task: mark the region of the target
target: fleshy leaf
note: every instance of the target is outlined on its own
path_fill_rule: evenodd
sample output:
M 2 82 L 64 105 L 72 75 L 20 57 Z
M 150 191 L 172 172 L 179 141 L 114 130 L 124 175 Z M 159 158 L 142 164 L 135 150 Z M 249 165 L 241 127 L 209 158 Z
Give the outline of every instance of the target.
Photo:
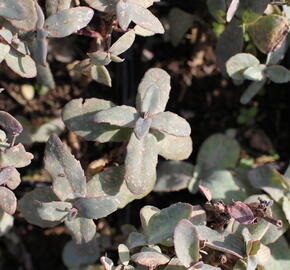
M 233 234 L 228 233 L 224 231 L 225 232 L 218 232 L 209 228 L 210 227 L 202 226 L 196 226 L 200 240 L 206 240 L 205 245 L 210 248 L 224 252 L 235 256 L 242 259 L 246 256 L 245 251 L 244 244 L 238 237 Z
M 6 19 L 17 20 L 21 20 L 25 19 L 28 15 L 28 13 L 24 6 L 17 0 L 1 0 L 1 3 L 0 16 L 6 18 Z
M 136 137 L 135 133 L 132 133 L 129 143 L 127 147 L 127 153 L 125 161 L 125 180 L 130 191 L 134 194 L 138 195 L 149 191 L 153 189 L 156 179 L 156 169 L 158 153 L 157 144 L 157 140 L 153 135 L 149 134 L 141 140 Z
M 104 12 L 111 12 L 115 11 L 116 5 L 117 0 L 85 0 L 85 2 L 91 6 L 93 8 L 99 11 Z
M 5 212 L 8 214 L 12 215 L 15 213 L 17 204 L 17 200 L 13 192 L 7 188 L 5 187 L 0 186 L 0 199 L 1 197 L 0 204 L 0 208 Z
M 186 162 L 178 161 L 168 161 L 161 163 L 162 164 L 158 167 L 157 174 L 157 182 L 154 188 L 154 191 L 161 192 L 165 192 L 178 191 L 187 188 L 188 184 L 190 180 L 193 176 L 194 170 L 194 166 L 191 164 Z
M 289 223 L 290 223 L 290 202 L 288 198 L 286 197 L 284 197 L 282 201 L 282 207 L 285 215 Z
M 243 73 L 247 68 L 252 67 L 259 66 L 260 62 L 256 57 L 251 54 L 247 53 L 239 53 L 229 58 L 229 59 L 226 63 L 226 67 L 228 75 L 232 78 L 236 80 L 242 80 L 243 78 Z
M 53 189 L 56 195 L 63 201 L 75 199 L 86 196 L 86 179 L 82 168 L 79 161 L 78 162 L 61 141 L 56 135 L 51 135 L 46 145 L 45 154 L 45 168 L 50 174 L 53 180 Z
M 266 78 L 264 77 L 266 76 L 264 71 L 266 70 L 266 66 L 262 64 L 260 64 L 260 65 L 252 67 L 247 68 L 243 73 L 243 77 L 246 79 L 254 81 L 260 81 Z
M 90 56 L 91 64 L 98 66 L 104 65 L 108 65 L 111 61 L 110 56 L 108 53 L 108 52 L 101 51 L 97 51 L 97 52 L 88 53 L 89 58 Z
M 140 84 L 139 83 L 138 91 L 136 99 L 136 107 L 139 112 L 144 113 L 150 111 L 151 114 L 155 114 L 164 111 L 168 101 L 169 97 L 170 87 L 171 89 L 170 82 L 170 77 L 167 72 L 161 69 L 157 68 L 152 68 L 147 71 L 144 76 Z M 152 89 L 158 92 L 158 104 L 155 108 L 151 108 L 151 103 L 148 103 L 147 100 L 148 99 L 147 95 L 154 96 L 152 92 Z
M 117 167 L 111 167 L 94 176 L 88 181 L 87 186 L 87 196 L 91 197 L 106 196 L 113 196 L 119 208 L 124 208 L 127 204 L 135 199 L 143 198 L 147 194 L 136 195 L 132 194 L 129 190 L 124 180 L 125 170 L 123 166 Z
M 235 167 L 236 164 L 239 158 L 240 151 L 240 147 L 237 141 L 222 134 L 215 134 L 207 138 L 204 142 L 201 147 L 198 153 L 197 159 L 197 163 L 201 169 L 206 171 L 214 169 L 216 170 L 220 170 Z
M 135 232 L 131 232 L 127 240 L 127 245 L 129 248 L 130 249 L 134 249 L 135 247 L 139 247 L 147 245 L 145 237 L 142 233 Z
M 111 125 L 122 127 L 129 127 L 133 128 L 135 124 L 139 117 L 139 113 L 137 112 L 135 108 L 129 106 L 124 105 L 120 106 L 117 106 L 101 111 L 95 114 L 94 121 L 99 124 L 102 123 L 107 123 Z
M 145 231 L 148 242 L 151 245 L 153 245 L 161 242 L 172 236 L 173 236 L 174 230 L 177 224 L 180 220 L 190 218 L 193 210 L 191 204 L 182 203 L 178 203 L 170 206 L 170 207 L 162 209 L 160 212 L 156 213 L 150 218 L 146 231 Z
M 290 188 L 284 176 L 274 169 L 266 165 L 264 165 L 253 169 L 249 171 L 248 176 L 249 179 L 251 184 L 256 188 L 264 190 L 267 193 L 276 201 L 279 202 L 284 196 L 284 191 L 285 191 Z
M 246 205 L 246 204 L 239 201 L 235 201 L 237 202 L 233 202 L 230 206 L 229 204 L 228 209 L 230 216 L 240 223 L 243 224 L 250 224 L 254 222 L 256 218 L 255 217 L 250 207 Z
M 73 239 L 77 244 L 85 244 L 90 242 L 94 239 L 96 238 L 96 226 L 93 220 L 92 219 L 82 218 L 74 218 L 76 219 L 69 220 L 65 220 L 65 224 Z
M 35 202 L 39 204 L 37 208 L 37 212 L 40 218 L 46 221 L 63 221 L 64 218 L 69 215 L 69 211 L 72 207 L 72 204 L 68 202 L 53 201 L 51 202 L 39 202 Z
M 189 267 L 195 263 L 199 261 L 199 240 L 198 233 L 195 226 L 189 221 L 185 219 L 182 219 L 177 225 L 174 232 L 174 244 L 175 252 L 177 256 L 180 261 L 185 267 Z
M 262 79 L 264 80 L 252 82 L 245 91 L 242 95 L 240 101 L 242 104 L 246 104 L 251 101 L 254 96 L 263 88 L 266 82 L 266 79 Z
M 272 14 L 267 16 L 262 16 L 256 21 L 248 26 L 248 30 L 251 37 L 254 43 L 260 51 L 266 54 L 276 50 L 286 37 L 288 32 L 289 26 L 288 20 L 284 16 L 280 16 L 275 14 Z
M 267 77 L 272 81 L 275 83 L 286 83 L 290 81 L 290 71 L 284 67 L 280 65 L 273 65 L 268 67 L 267 66 L 266 73 Z
M 154 129 L 158 130 L 165 133 L 179 137 L 185 137 L 190 135 L 191 131 L 190 125 L 188 123 L 185 119 L 171 112 L 161 112 L 157 114 L 156 114 L 152 117 L 152 121 L 151 128 Z
M 188 158 L 192 152 L 193 146 L 192 140 L 190 136 L 184 137 L 177 137 L 172 135 L 160 133 L 156 137 L 160 137 L 161 134 L 162 139 L 158 140 L 158 154 L 165 158 L 165 159 L 176 160 L 183 160 Z M 155 134 L 156 136 L 156 132 L 151 132 Z
M 115 105 L 109 101 L 104 100 L 95 98 L 91 98 L 84 101 L 83 99 L 75 99 L 66 104 L 62 112 L 62 118 L 67 128 L 74 132 L 78 135 L 90 141 L 97 141 L 103 143 L 109 141 L 121 141 L 128 140 L 130 134 L 129 130 L 125 129 L 120 130 L 118 127 L 112 126 L 108 124 L 98 124 L 94 122 L 94 117 L 97 112 L 108 109 Z
M 33 190 L 29 192 L 25 193 L 25 194 L 18 203 L 19 209 L 22 214 L 29 223 L 39 226 L 43 228 L 48 228 L 53 227 L 59 224 L 61 222 L 55 222 L 45 221 L 40 218 L 38 214 L 38 207 L 40 206 L 39 203 L 35 203 L 35 202 L 40 201 L 44 203 L 45 202 L 57 201 L 58 199 L 50 187 L 43 187 L 41 188 L 36 188 Z
M 26 11 L 26 12 L 28 16 L 20 20 L 9 19 L 10 23 L 15 27 L 20 30 L 27 32 L 30 31 L 35 30 L 37 21 L 38 20 L 37 15 L 36 7 L 35 2 L 34 0 L 21 0 L 21 4 Z M 11 1 L 12 0 L 5 0 L 8 2 L 15 2 L 15 0 Z
M 78 199 L 74 204 L 78 210 L 78 215 L 81 217 L 91 219 L 99 219 L 105 217 L 110 214 L 117 210 L 117 203 L 114 198 L 115 197 L 107 196 L 101 196 L 97 197 L 86 197 Z
M 138 139 L 141 140 L 148 135 L 148 133 L 152 123 L 152 118 L 148 117 L 149 118 L 144 118 L 140 117 L 136 122 L 135 124 L 134 131 L 135 134 Z
M 1 167 L 5 167 L 12 166 L 18 168 L 19 168 L 25 167 L 30 164 L 32 159 L 33 159 L 33 155 L 25 150 L 24 146 L 22 144 L 18 144 L 14 146 L 9 148 L 4 151 L 0 151 L 0 161 Z
M 116 13 L 118 21 L 119 24 L 122 29 L 122 30 L 126 31 L 129 25 L 132 20 L 132 15 L 133 17 L 132 11 L 133 7 L 131 3 L 129 1 L 123 0 L 119 0 L 116 5 Z
M 155 251 L 145 251 L 147 252 L 142 252 L 136 253 L 131 256 L 131 258 L 134 262 L 147 267 L 153 268 L 153 269 L 160 265 L 163 265 L 169 262 L 170 258 L 167 256 L 159 252 Z
M 230 22 L 234 16 L 238 8 L 240 0 L 232 0 L 229 7 L 227 11 L 227 15 L 226 18 L 227 22 Z
M 111 82 L 111 78 L 109 72 L 105 66 L 97 66 L 93 65 L 91 68 L 91 75 L 93 79 L 97 82 L 105 85 L 109 87 L 113 86 L 112 85 Z
M 84 265 L 89 265 L 95 263 L 97 259 L 98 259 L 100 255 L 100 251 L 97 239 L 93 239 L 91 242 L 84 244 L 78 244 L 74 241 L 70 241 L 65 245 L 63 250 L 62 257 L 64 264 L 69 268 L 78 268 Z
M 134 42 L 135 38 L 135 32 L 134 30 L 130 30 L 124 34 L 110 47 L 109 52 L 110 53 L 114 55 L 119 55 L 121 54 L 130 48 Z
M 9 68 L 10 68 L 16 73 L 22 77 L 27 78 L 32 78 L 36 76 L 37 74 L 36 65 L 33 59 L 28 55 L 24 55 L 20 53 L 16 50 L 12 48 L 11 48 L 9 52 L 5 57 L 5 60 Z
M 87 7 L 75 7 L 77 8 L 72 8 L 61 11 L 53 15 L 46 19 L 45 25 L 44 27 L 48 32 L 49 37 L 58 37 L 58 38 L 67 36 L 85 27 L 91 20 L 94 14 L 93 10 Z
M 128 265 L 128 264 L 130 260 L 130 252 L 127 246 L 123 244 L 120 244 L 118 247 L 118 253 L 120 260 L 123 265 Z
M 2 210 L 0 210 L 0 236 L 2 236 L 8 232 L 13 226 L 14 221 L 13 216 L 12 216 L 8 214 Z
M 12 135 L 16 135 L 20 134 L 23 130 L 23 128 L 20 122 L 11 115 L 8 113 L 4 111 L 0 111 L 0 125 L 1 129 L 5 130 L 8 134 Z

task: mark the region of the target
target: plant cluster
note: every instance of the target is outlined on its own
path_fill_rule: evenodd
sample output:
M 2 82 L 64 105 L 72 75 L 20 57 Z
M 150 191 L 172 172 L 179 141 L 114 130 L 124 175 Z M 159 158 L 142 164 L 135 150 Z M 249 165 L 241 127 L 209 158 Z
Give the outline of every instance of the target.
M 28 222 L 42 228 L 51 228 L 63 223 L 72 238 L 63 249 L 62 258 L 68 268 L 76 270 L 102 269 L 109 270 L 186 270 L 200 269 L 209 270 L 227 269 L 242 270 L 258 270 L 289 269 L 290 261 L 290 249 L 284 235 L 290 224 L 290 168 L 283 175 L 269 165 L 255 167 L 240 158 L 240 145 L 231 131 L 224 134 L 214 134 L 205 140 L 197 154 L 196 165 L 182 160 L 189 158 L 192 151 L 191 127 L 185 119 L 166 109 L 171 89 L 170 76 L 165 70 L 156 67 L 148 70 L 138 86 L 135 107 L 115 104 L 110 101 L 98 98 L 72 99 L 62 108 L 61 117 L 36 128 L 23 117 L 15 118 L 5 111 L 0 112 L 0 235 L 4 234 L 11 228 L 18 201 L 12 191 L 22 182 L 17 169 L 29 165 L 33 157 L 18 140 L 30 144 L 37 142 L 46 142 L 44 165 L 51 178 L 52 186 L 38 187 L 27 193 L 19 200 L 18 209 Z M 0 0 L 0 62 L 4 61 L 11 70 L 25 78 L 37 77 L 39 83 L 54 89 L 55 83 L 49 65 L 52 39 L 64 38 L 73 34 L 94 38 L 96 42 L 85 58 L 73 63 L 72 72 L 88 75 L 99 83 L 111 87 L 112 81 L 107 66 L 112 62 L 119 63 L 123 62 L 122 54 L 133 45 L 136 35 L 147 36 L 164 33 L 164 27 L 149 9 L 157 0 L 96 0 L 72 1 Z M 237 86 L 247 80 L 252 81 L 240 99 L 242 103 L 249 103 L 267 82 L 286 83 L 290 81 L 290 71 L 280 64 L 289 46 L 288 36 L 290 11 L 286 0 L 282 4 L 268 0 L 207 0 L 209 11 L 224 29 L 218 40 L 216 51 L 218 64 L 223 74 L 230 77 Z M 148 204 L 140 210 L 141 230 L 128 224 L 124 234 L 127 241 L 118 245 L 119 262 L 113 261 L 107 256 L 102 256 L 102 236 L 97 229 L 96 220 L 106 217 L 136 199 L 141 199 L 153 191 L 162 193 L 186 189 L 192 194 L 202 193 L 204 201 L 197 205 L 179 202 L 161 210 Z M 98 143 L 119 142 L 120 162 L 106 167 L 101 171 L 92 175 L 85 173 L 80 163 L 58 136 L 65 127 L 71 132 L 86 140 Z M 179 31 L 171 31 L 170 37 L 174 46 L 178 45 L 192 24 L 194 16 L 174 7 L 169 14 L 171 24 Z M 102 30 L 94 29 L 97 15 L 104 26 Z M 167 160 L 158 164 L 158 155 Z M 176 17 L 182 17 L 182 24 L 178 24 Z M 99 257 L 101 265 L 93 265 Z M 113 43 L 115 33 L 121 33 Z

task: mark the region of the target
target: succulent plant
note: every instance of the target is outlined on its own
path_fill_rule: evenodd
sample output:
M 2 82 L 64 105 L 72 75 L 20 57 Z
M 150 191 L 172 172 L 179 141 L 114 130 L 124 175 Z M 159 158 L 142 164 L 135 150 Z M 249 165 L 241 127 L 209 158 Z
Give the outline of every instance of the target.
M 125 180 L 129 190 L 136 195 L 147 193 L 153 188 L 156 178 L 156 167 L 158 154 L 168 159 L 174 159 L 179 160 L 187 158 L 190 154 L 192 149 L 192 143 L 190 137 L 190 127 L 186 120 L 171 112 L 164 112 L 169 97 L 170 87 L 170 78 L 168 74 L 161 69 L 154 68 L 147 71 L 142 81 L 139 86 L 136 101 L 136 109 L 128 106 L 116 106 L 107 101 L 95 99 L 88 100 L 82 105 L 80 100 L 72 101 L 66 105 L 62 113 L 64 121 L 68 128 L 73 131 L 89 140 L 96 140 L 101 142 L 112 141 L 124 141 L 129 140 L 125 162 Z
M 12 190 L 17 188 L 21 181 L 20 175 L 16 168 L 21 168 L 29 165 L 33 156 L 31 153 L 26 152 L 24 146 L 21 144 L 14 145 L 15 141 L 15 137 L 19 135 L 23 130 L 22 126 L 13 116 L 8 113 L 4 111 L 0 111 L 0 191 L 1 195 L 0 208 L 0 235 L 4 234 L 13 224 L 13 219 L 11 215 L 15 213 L 17 206 L 17 199 Z

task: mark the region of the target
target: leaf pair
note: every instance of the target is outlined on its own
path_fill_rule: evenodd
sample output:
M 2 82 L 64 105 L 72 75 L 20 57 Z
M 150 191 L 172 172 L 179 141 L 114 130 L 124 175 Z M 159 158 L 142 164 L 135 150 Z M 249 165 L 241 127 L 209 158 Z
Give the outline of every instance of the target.
M 91 53 L 88 53 L 89 59 L 85 59 L 80 62 L 75 66 L 75 70 L 81 71 L 85 73 L 90 73 L 91 77 L 96 81 L 103 84 L 111 87 L 111 80 L 109 72 L 105 66 L 112 62 L 112 61 L 118 63 L 123 62 L 125 59 L 120 58 L 119 55 L 129 49 L 132 45 L 135 39 L 135 30 L 130 30 L 124 34 L 110 47 L 108 51 L 99 51 Z
M 127 153 L 125 161 L 125 179 L 130 191 L 137 195 L 144 193 L 153 188 L 156 178 L 156 169 L 158 150 L 158 140 L 152 131 L 162 134 L 167 134 L 171 136 L 185 138 L 190 135 L 190 126 L 184 119 L 171 112 L 164 112 L 169 97 L 170 87 L 170 79 L 167 73 L 160 69 L 155 68 L 148 70 L 139 86 L 136 101 L 136 105 L 137 109 L 127 106 L 117 106 L 98 112 L 94 117 L 95 122 L 99 124 L 108 124 L 122 128 L 132 129 L 128 132 L 132 132 L 127 149 Z
M 85 0 L 91 7 L 100 11 L 105 12 L 116 13 L 119 24 L 122 29 L 126 31 L 129 25 L 132 21 L 140 27 L 145 29 L 154 33 L 164 33 L 164 28 L 160 22 L 147 8 L 151 6 L 154 2 L 158 2 L 153 0 L 111 0 L 107 1 L 99 0 Z

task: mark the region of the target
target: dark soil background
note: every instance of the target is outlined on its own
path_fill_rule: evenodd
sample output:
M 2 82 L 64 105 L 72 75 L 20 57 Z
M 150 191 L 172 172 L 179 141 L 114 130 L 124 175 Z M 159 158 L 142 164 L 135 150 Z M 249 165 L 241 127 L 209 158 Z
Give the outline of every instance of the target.
M 32 101 L 25 101 L 21 95 L 20 88 L 23 83 L 34 83 L 34 81 L 23 79 L 13 74 L 2 63 L 0 78 L 0 85 L 6 89 L 0 96 L 0 109 L 7 111 L 14 115 L 23 115 L 36 124 L 43 122 L 44 118 L 59 117 L 61 108 L 70 100 L 78 97 L 86 98 L 95 97 L 109 99 L 118 104 L 134 104 L 137 87 L 146 70 L 152 67 L 160 67 L 168 71 L 172 78 L 172 91 L 167 109 L 185 117 L 191 125 L 194 148 L 189 162 L 195 162 L 197 152 L 202 142 L 213 133 L 224 132 L 230 128 L 236 129 L 238 138 L 241 144 L 243 155 L 258 158 L 276 152 L 281 157 L 276 162 L 276 167 L 283 172 L 290 161 L 290 97 L 289 84 L 276 85 L 270 84 L 247 106 L 241 105 L 239 99 L 246 86 L 234 86 L 230 80 L 222 77 L 216 64 L 214 50 L 217 38 L 212 27 L 213 20 L 208 11 L 204 0 L 187 1 L 170 0 L 157 3 L 151 10 L 166 24 L 171 7 L 178 7 L 195 15 L 199 19 L 194 21 L 193 27 L 198 33 L 193 41 L 188 34 L 178 47 L 174 47 L 160 35 L 146 38 L 138 37 L 131 49 L 124 53 L 125 62 L 118 64 L 111 64 L 109 68 L 112 78 L 112 88 L 105 87 L 84 77 L 79 81 L 73 81 L 68 72 L 67 64 L 58 62 L 52 56 L 51 67 L 56 79 L 57 88 L 43 95 L 37 94 Z M 62 247 L 70 238 L 63 226 L 44 230 L 28 224 L 18 212 L 15 217 L 15 225 L 10 234 L 0 239 L 0 270 L 33 270 L 62 270 L 66 269 L 61 260 Z M 200 202 L 201 196 L 194 196 L 186 191 L 167 194 L 152 193 L 142 200 L 133 202 L 104 220 L 96 222 L 100 231 L 107 236 L 111 235 L 111 243 L 105 251 L 114 257 L 116 245 L 122 241 L 120 227 L 127 223 L 139 226 L 139 211 L 143 205 L 150 204 L 162 208 L 179 201 L 194 203 Z M 80 160 L 84 168 L 93 161 L 98 159 L 119 146 L 118 144 L 97 145 L 78 138 L 67 131 L 61 135 L 62 140 L 68 143 L 76 157 Z M 42 173 L 44 144 L 38 143 L 27 147 L 27 151 L 33 152 L 35 158 L 29 167 L 21 170 L 22 175 L 28 176 L 16 191 L 16 195 L 21 198 L 23 194 L 37 186 L 50 184 L 47 180 L 30 178 L 32 170 Z M 74 59 L 83 59 L 86 53 L 91 47 L 92 39 L 87 37 L 74 36 L 69 38 L 71 48 L 75 53 Z M 237 120 L 242 108 L 251 108 L 256 107 L 258 112 L 250 125 L 239 124 Z M 290 68 L 289 52 L 282 63 L 285 67 Z M 149 54 L 153 59 L 145 58 Z

